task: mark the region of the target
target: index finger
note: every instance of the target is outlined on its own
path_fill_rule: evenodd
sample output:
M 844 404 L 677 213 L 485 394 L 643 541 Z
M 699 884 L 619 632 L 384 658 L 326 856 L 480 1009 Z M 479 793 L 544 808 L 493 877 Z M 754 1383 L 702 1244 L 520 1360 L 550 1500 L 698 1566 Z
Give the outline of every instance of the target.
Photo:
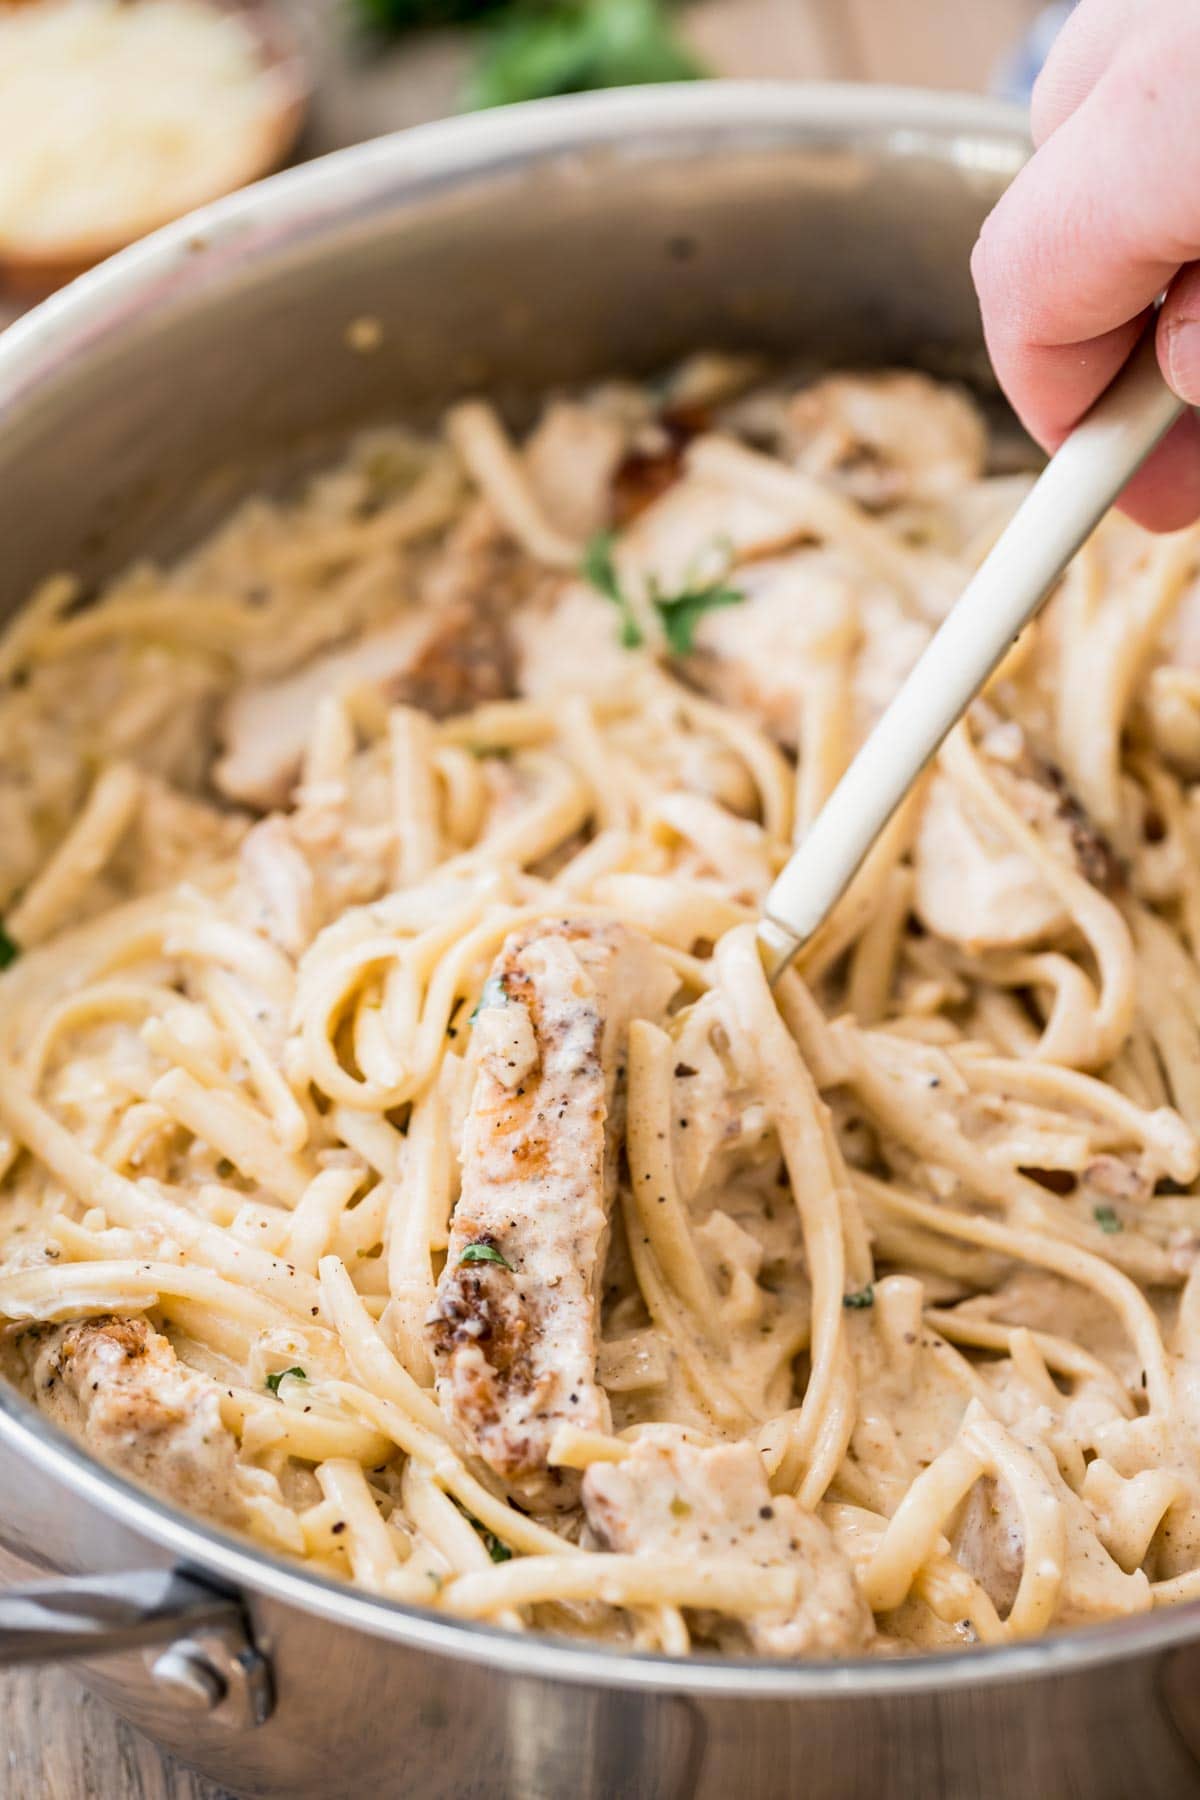
M 1200 17 L 1167 35 L 1150 31 L 1127 40 L 1111 67 L 1023 170 L 985 225 L 972 260 L 989 349 L 998 377 L 1023 422 L 1048 449 L 1057 446 L 1114 376 L 1145 324 L 1146 310 L 1180 267 L 1200 252 L 1200 139 L 1190 107 L 1200 66 Z M 1182 523 L 1200 510 L 1200 434 L 1190 417 L 1177 427 L 1129 497 L 1145 522 L 1161 527 Z

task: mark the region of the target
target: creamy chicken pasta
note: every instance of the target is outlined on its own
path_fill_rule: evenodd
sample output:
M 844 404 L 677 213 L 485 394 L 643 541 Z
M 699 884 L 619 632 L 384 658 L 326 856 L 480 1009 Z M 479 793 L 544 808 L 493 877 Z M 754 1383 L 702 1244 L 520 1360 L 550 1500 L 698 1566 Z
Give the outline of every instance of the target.
M 795 968 L 769 990 L 754 928 L 770 880 L 1024 491 L 1027 477 L 988 473 L 985 429 L 966 397 L 912 373 L 768 381 L 750 363 L 701 356 L 650 389 L 617 382 L 550 403 L 520 444 L 481 401 L 452 409 L 436 438 L 377 432 L 289 502 L 252 501 L 175 567 L 137 566 L 95 598 L 56 578 L 34 595 L 1 646 L 0 1308 L 5 1369 L 40 1409 L 113 1467 L 310 1569 L 449 1614 L 651 1648 L 830 1658 L 1007 1641 L 1200 1594 L 1200 535 L 1152 538 L 1115 516 L 1088 545 Z

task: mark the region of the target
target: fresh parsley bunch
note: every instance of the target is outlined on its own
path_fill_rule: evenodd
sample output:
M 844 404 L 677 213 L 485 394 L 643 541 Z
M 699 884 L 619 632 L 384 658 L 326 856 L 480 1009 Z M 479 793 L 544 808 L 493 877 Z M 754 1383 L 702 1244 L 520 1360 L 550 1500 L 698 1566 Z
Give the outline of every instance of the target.
M 373 28 L 391 31 L 481 22 L 489 26 L 464 95 L 469 108 L 488 108 L 540 97 L 602 88 L 701 78 L 706 71 L 679 40 L 672 25 L 667 0 L 353 0 L 365 21 Z
M 704 71 L 676 36 L 662 0 L 579 0 L 549 8 L 509 5 L 486 44 L 467 87 L 467 104 L 474 109 L 489 108 L 532 98 L 597 89 L 699 78 Z

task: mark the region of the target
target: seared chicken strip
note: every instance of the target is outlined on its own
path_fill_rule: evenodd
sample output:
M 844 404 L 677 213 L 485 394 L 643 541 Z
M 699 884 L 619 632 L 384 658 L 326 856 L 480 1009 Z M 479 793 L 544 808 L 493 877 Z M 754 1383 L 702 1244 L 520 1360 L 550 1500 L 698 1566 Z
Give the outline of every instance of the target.
M 983 475 L 987 451 L 986 429 L 980 411 L 963 391 L 914 372 L 893 371 L 874 374 L 830 376 L 797 393 L 789 407 L 792 447 L 799 464 L 874 509 L 912 501 L 937 503 Z
M 734 589 L 743 595 L 742 604 L 704 613 L 694 632 L 694 652 L 686 664 L 689 679 L 715 699 L 749 713 L 767 733 L 791 751 L 798 748 L 803 705 L 813 696 L 812 674 L 846 659 L 848 707 L 844 723 L 847 752 L 866 735 L 925 647 L 931 634 L 928 623 L 912 616 L 894 592 L 825 550 L 807 548 L 739 566 L 729 578 Z
M 440 716 L 469 707 L 478 700 L 500 697 L 506 683 L 497 674 L 499 662 L 494 632 L 489 636 L 470 607 L 456 606 L 437 614 L 405 613 L 398 621 L 362 638 L 351 647 L 326 653 L 280 680 L 247 686 L 234 693 L 220 725 L 224 754 L 215 771 L 215 783 L 226 796 L 264 809 L 286 803 L 310 733 L 317 703 L 325 696 L 369 686 L 390 703 L 404 701 Z
M 589 1528 L 603 1549 L 631 1553 L 745 1557 L 749 1583 L 756 1567 L 797 1566 L 806 1573 L 802 1597 L 795 1611 L 754 1613 L 745 1624 L 751 1647 L 763 1654 L 784 1657 L 855 1654 L 867 1649 L 874 1635 L 872 1616 L 849 1568 L 824 1523 L 788 1495 L 772 1496 L 759 1452 L 749 1442 L 703 1447 L 689 1442 L 672 1427 L 650 1429 L 621 1463 L 593 1463 L 583 1478 L 583 1501 Z M 719 1638 L 722 1628 L 707 1618 L 699 1622 L 704 1635 Z
M 440 718 L 504 696 L 511 689 L 511 658 L 504 619 L 516 599 L 541 578 L 524 567 L 485 509 L 469 514 L 412 602 L 402 606 L 396 619 L 347 645 L 324 653 L 280 679 L 245 686 L 234 691 L 218 728 L 224 752 L 213 773 L 216 785 L 227 797 L 266 809 L 287 802 L 307 744 L 317 703 L 325 696 L 370 687 L 390 704 L 404 702 Z
M 601 1430 L 609 1428 L 608 1401 L 596 1378 L 599 1294 L 616 1172 L 614 1105 L 629 1019 L 661 1015 L 676 981 L 649 941 L 622 926 L 546 920 L 510 937 L 494 965 L 475 1024 L 478 1070 L 463 1139 L 461 1195 L 452 1220 L 448 1257 L 428 1327 L 440 1402 L 481 1457 L 524 1499 L 544 1505 L 574 1498 L 571 1479 L 547 1468 L 549 1442 L 561 1422 Z
M 1017 947 L 1044 941 L 1067 927 L 1067 909 L 1026 854 L 986 819 L 981 818 L 943 773 L 931 778 L 914 845 L 915 913 L 929 932 L 974 952 Z M 1033 755 L 1016 727 L 1007 723 L 992 730 L 982 741 L 991 776 L 1015 811 L 1037 831 L 1062 860 L 1104 893 L 1118 891 L 1124 876 L 1111 847 L 1069 791 L 1057 771 Z
M 37 1406 L 109 1466 L 152 1487 L 161 1496 L 226 1524 L 245 1524 L 237 1483 L 236 1441 L 222 1421 L 216 1387 L 180 1363 L 168 1341 L 143 1318 L 107 1317 L 24 1331 L 14 1348 Z

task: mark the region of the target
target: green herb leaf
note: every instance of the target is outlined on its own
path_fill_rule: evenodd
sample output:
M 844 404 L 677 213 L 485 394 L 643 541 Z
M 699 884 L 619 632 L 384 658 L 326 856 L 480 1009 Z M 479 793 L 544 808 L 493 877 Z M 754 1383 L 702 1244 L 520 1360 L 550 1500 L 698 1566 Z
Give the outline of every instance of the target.
M 585 90 L 700 78 L 706 72 L 675 35 L 661 0 L 560 0 L 541 7 L 510 8 L 489 38 L 466 90 L 467 106 L 478 109 Z
M 20 948 L 0 920 L 0 970 L 6 969 L 16 960 L 20 953 Z
M 844 1294 L 842 1303 L 845 1308 L 858 1310 L 872 1307 L 874 1303 L 874 1291 L 871 1283 L 859 1290 Z
M 479 1015 L 485 1008 L 502 1007 L 508 1005 L 508 996 L 503 975 L 493 975 L 486 980 L 482 989 L 479 1000 L 469 1016 L 469 1024 L 474 1025 Z
M 631 603 L 621 588 L 613 556 L 615 537 L 612 532 L 601 532 L 592 537 L 586 548 L 582 568 L 584 576 L 600 593 L 617 607 L 620 618 L 620 642 L 625 649 L 636 649 L 644 643 L 644 637 Z
M 654 603 L 661 619 L 668 647 L 674 655 L 687 655 L 693 650 L 695 628 L 700 618 L 708 611 L 741 603 L 745 598 L 745 594 L 722 581 L 717 581 L 707 586 L 686 590 L 672 597 L 656 597 Z
M 266 1387 L 273 1393 L 277 1394 L 282 1380 L 288 1376 L 294 1377 L 303 1380 L 307 1380 L 306 1372 L 298 1366 L 294 1366 L 288 1369 L 271 1374 L 266 1377 Z
M 216 1175 L 222 1179 L 227 1179 L 235 1175 L 235 1164 L 227 1157 L 222 1156 L 216 1163 Z
M 510 1272 L 515 1272 L 500 1251 L 491 1244 L 481 1242 L 468 1244 L 460 1255 L 459 1264 L 493 1263 L 501 1266 Z
M 746 596 L 721 577 L 706 583 L 686 586 L 674 595 L 651 590 L 650 601 L 661 622 L 668 649 L 675 655 L 687 655 L 693 650 L 695 628 L 700 618 L 708 611 L 741 603 Z M 614 533 L 602 532 L 593 537 L 586 549 L 582 571 L 591 585 L 618 608 L 621 622 L 621 644 L 632 650 L 643 644 L 644 638 L 633 603 L 621 587 L 613 556 Z
M 486 1527 L 455 1498 L 454 1503 L 482 1540 L 493 1562 L 501 1563 L 514 1559 L 514 1551 Z
M 1098 1205 L 1093 1207 L 1093 1217 L 1103 1232 L 1110 1235 L 1122 1232 L 1124 1228 L 1123 1223 L 1113 1208 L 1108 1205 Z
M 682 1518 L 690 1516 L 693 1510 L 690 1504 L 676 1494 L 669 1503 L 669 1511 L 673 1517 Z
M 395 32 L 468 23 L 501 9 L 507 0 L 354 0 L 356 9 L 363 22 L 372 29 Z

